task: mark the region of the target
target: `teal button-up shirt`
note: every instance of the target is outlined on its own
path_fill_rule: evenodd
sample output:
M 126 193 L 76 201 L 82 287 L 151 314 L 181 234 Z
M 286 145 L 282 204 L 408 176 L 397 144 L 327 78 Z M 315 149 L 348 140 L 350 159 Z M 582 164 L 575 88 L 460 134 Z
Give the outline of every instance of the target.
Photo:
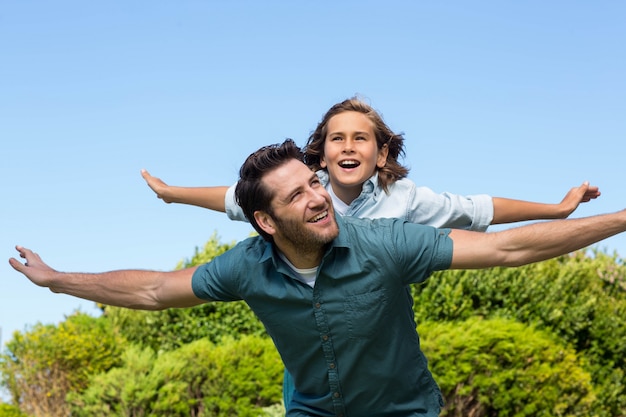
M 296 390 L 287 416 L 438 416 L 442 404 L 440 392 L 427 366 L 427 362 L 421 350 L 407 284 L 423 282 L 433 271 L 447 269 L 452 259 L 452 241 L 448 237 L 449 229 L 437 229 L 393 219 L 371 220 L 337 216 L 340 233 L 326 250 L 313 288 L 298 280 L 293 270 L 281 260 L 273 246 L 259 237 L 249 238 L 196 271 L 192 280 L 193 291 L 200 299 L 228 301 L 244 300 L 264 324 L 294 380 Z

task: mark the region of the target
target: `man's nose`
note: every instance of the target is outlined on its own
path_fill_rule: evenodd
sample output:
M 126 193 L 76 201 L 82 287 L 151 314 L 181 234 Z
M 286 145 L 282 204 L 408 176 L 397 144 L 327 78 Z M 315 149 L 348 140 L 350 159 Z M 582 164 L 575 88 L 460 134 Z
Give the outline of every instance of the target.
M 310 206 L 312 207 L 316 207 L 322 205 L 326 202 L 325 198 L 321 193 L 314 189 L 311 189 L 310 198 Z

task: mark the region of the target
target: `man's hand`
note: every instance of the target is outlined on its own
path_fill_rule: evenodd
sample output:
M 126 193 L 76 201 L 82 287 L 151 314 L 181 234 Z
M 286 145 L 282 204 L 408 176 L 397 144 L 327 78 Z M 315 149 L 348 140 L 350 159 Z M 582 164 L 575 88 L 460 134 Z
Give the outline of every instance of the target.
M 44 287 L 48 287 L 54 275 L 59 272 L 53 269 L 43 262 L 38 254 L 28 249 L 17 245 L 16 249 L 19 253 L 20 257 L 26 261 L 23 265 L 18 259 L 12 258 L 9 259 L 9 263 L 14 269 L 23 274 L 36 285 Z

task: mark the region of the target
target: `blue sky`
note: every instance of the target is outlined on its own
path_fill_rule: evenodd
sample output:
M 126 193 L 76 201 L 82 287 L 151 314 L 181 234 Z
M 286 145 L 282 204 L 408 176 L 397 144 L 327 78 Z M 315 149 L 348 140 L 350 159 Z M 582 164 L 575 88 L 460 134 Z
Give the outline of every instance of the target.
M 410 178 L 439 192 L 480 194 L 557 203 L 570 188 L 587 180 L 599 186 L 603 196 L 574 212 L 574 217 L 619 210 L 626 206 L 623 183 L 626 130 L 626 25 L 626 4 L 618 1 L 435 2 L 417 1 L 326 1 L 304 2 L 268 1 L 22 1 L 0 2 L 0 114 L 2 211 L 0 229 L 0 320 L 3 342 L 38 322 L 57 323 L 77 309 L 96 314 L 93 304 L 36 287 L 7 265 L 16 244 L 34 249 L 56 270 L 92 272 L 123 268 L 171 270 L 216 232 L 225 243 L 247 237 L 251 229 L 247 224 L 230 222 L 225 215 L 191 207 L 162 204 L 146 186 L 140 175 L 141 167 L 175 185 L 231 185 L 244 158 L 258 147 L 290 137 L 302 145 L 330 105 L 356 94 L 368 99 L 394 130 L 405 133 Z M 602 241 L 598 248 L 626 256 L 626 235 Z

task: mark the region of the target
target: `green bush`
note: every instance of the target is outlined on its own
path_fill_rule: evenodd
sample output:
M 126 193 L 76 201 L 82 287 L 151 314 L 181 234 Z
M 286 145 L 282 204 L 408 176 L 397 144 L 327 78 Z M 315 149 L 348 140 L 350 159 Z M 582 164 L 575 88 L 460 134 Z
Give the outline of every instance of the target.
M 205 339 L 190 343 L 179 349 L 157 355 L 150 348 L 133 347 L 124 354 L 124 366 L 94 377 L 90 386 L 84 393 L 68 397 L 72 406 L 72 415 L 77 417 L 134 416 L 166 417 L 191 416 L 199 417 L 218 416 L 257 416 L 263 413 L 262 408 L 281 402 L 282 363 L 270 339 L 251 336 L 245 336 L 239 339 L 225 339 L 218 346 Z
M 196 340 L 207 338 L 216 344 L 224 336 L 239 337 L 245 335 L 267 336 L 264 326 L 244 302 L 215 302 L 202 304 L 196 307 L 180 309 L 169 309 L 161 311 L 142 311 L 111 307 L 106 308 L 106 316 L 111 320 L 115 327 L 129 342 L 149 347 L 157 352 L 172 351 Z
M 581 251 L 566 256 L 517 268 L 495 268 L 484 270 L 445 271 L 434 274 L 424 286 L 414 286 L 416 322 L 465 320 L 471 317 L 505 317 L 536 326 L 554 333 L 567 345 L 571 345 L 586 361 L 585 369 L 591 371 L 598 398 L 595 408 L 596 415 L 606 417 L 623 416 L 626 408 L 626 385 L 622 382 L 626 366 L 626 302 L 626 268 L 621 259 L 597 251 L 591 254 Z
M 105 373 L 98 374 L 92 377 L 89 387 L 81 393 L 72 393 L 68 395 L 67 399 L 71 409 L 71 415 L 76 417 L 135 416 L 149 416 L 147 412 L 156 398 L 156 391 L 160 382 L 151 376 L 151 371 L 157 358 L 152 349 L 132 345 L 122 355 L 122 366 L 114 368 Z
M 591 416 L 592 403 L 595 398 L 590 375 L 579 365 L 575 352 L 559 343 L 546 333 L 514 321 L 502 319 L 485 320 L 478 318 L 471 318 L 466 321 L 439 323 L 428 322 L 420 325 L 423 349 L 430 362 L 430 368 L 441 388 L 447 403 L 441 417 L 471 416 L 480 417 L 486 416 L 515 417 Z
M 224 417 L 228 416 L 253 417 L 259 415 L 260 409 L 280 402 L 282 397 L 282 387 L 283 365 L 273 343 L 269 338 L 245 337 L 238 340 L 223 340 L 213 351 L 213 361 L 217 366 L 211 369 L 214 377 L 209 379 L 204 387 L 204 398 L 205 416 Z
M 22 412 L 19 408 L 19 407 L 7 404 L 1 403 L 0 404 L 0 417 L 29 417 L 28 415 Z

